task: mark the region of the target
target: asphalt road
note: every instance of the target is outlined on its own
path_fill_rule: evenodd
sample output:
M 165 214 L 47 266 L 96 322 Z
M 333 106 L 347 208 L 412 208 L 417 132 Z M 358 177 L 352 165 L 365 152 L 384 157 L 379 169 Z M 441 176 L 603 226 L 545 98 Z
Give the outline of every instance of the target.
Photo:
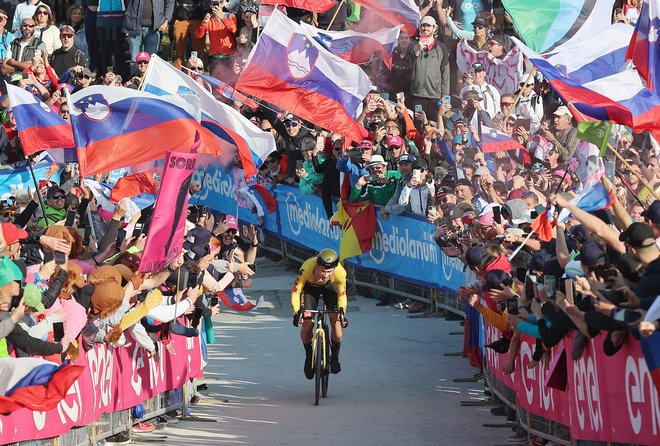
M 260 258 L 258 274 L 251 289 L 245 293 L 254 300 L 264 294 L 265 304 L 257 311 L 249 313 L 223 312 L 216 319 L 217 343 L 209 348 L 209 361 L 203 381 L 209 389 L 201 393 L 202 401 L 191 408 L 192 414 L 210 421 L 183 421 L 142 437 L 140 441 L 157 440 L 159 435 L 165 435 L 167 445 L 214 445 L 229 444 L 262 445 L 482 445 L 503 444 L 512 433 L 509 428 L 484 428 L 481 423 L 499 423 L 504 420 L 490 415 L 489 407 L 460 407 L 460 401 L 483 398 L 483 385 L 476 383 L 453 383 L 452 378 L 472 376 L 476 372 L 463 357 L 444 357 L 442 353 L 459 351 L 462 347 L 462 336 L 448 334 L 462 329 L 457 322 L 435 317 L 411 318 L 406 310 L 376 306 L 376 301 L 359 296 L 350 301 L 348 314 L 350 325 L 346 331 L 341 353 L 342 373 L 331 376 L 328 395 L 317 408 L 313 404 L 314 382 L 305 379 L 302 369 L 304 354 L 297 329 L 291 325 L 289 295 L 296 269 L 290 265 L 279 265 Z

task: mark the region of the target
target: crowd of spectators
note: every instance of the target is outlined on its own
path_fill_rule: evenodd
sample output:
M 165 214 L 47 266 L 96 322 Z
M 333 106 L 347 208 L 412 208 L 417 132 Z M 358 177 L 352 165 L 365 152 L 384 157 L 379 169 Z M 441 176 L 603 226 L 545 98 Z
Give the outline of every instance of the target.
M 285 184 L 299 187 L 303 194 L 321 194 L 328 219 L 334 212 L 336 199 L 374 201 L 382 217 L 412 213 L 435 225 L 435 240 L 447 256 L 459 258 L 476 273 L 480 283 L 458 290 L 465 303 L 502 331 L 506 351 L 515 352 L 519 332 L 538 338 L 535 361 L 539 361 L 571 330 L 577 334 L 573 358 L 579 357 L 586 340 L 606 331 L 605 353 L 614 356 L 628 337 L 648 336 L 658 328 L 657 312 L 646 315 L 660 292 L 660 281 L 655 281 L 660 242 L 659 155 L 648 136 L 614 124 L 610 140 L 626 164 L 609 151 L 603 159 L 578 151 L 577 129 L 571 112 L 546 81 L 527 62 L 517 89 L 501 90 L 488 82 L 484 65 L 476 62 L 461 73 L 456 60 L 457 41 L 464 40 L 474 51 L 485 51 L 500 59 L 510 51 L 515 30 L 507 14 L 493 13 L 488 2 L 472 1 L 480 8 L 460 8 L 461 3 L 426 0 L 419 6 L 423 17 L 415 37 L 401 32 L 389 71 L 377 56 L 363 66 L 374 86 L 364 100 L 357 121 L 364 127 L 363 140 L 347 145 L 342 137 L 260 101 L 257 111 L 233 102 L 254 124 L 275 137 L 276 146 L 253 181 L 274 186 Z M 214 315 L 219 309 L 204 295 L 232 286 L 249 286 L 258 238 L 253 226 L 239 238 L 236 219 L 191 206 L 184 254 L 164 271 L 143 276 L 136 271 L 150 215 L 148 210 L 127 219 L 121 203 L 109 214 L 101 209 L 73 165 L 54 166 L 49 175 L 60 169 L 60 183 L 45 180 L 40 188 L 46 203 L 42 213 L 37 196 L 5 198 L 1 204 L 3 258 L 0 279 L 1 354 L 50 356 L 55 362 L 102 341 L 117 347 L 127 342 L 116 324 L 128 318 L 130 337 L 155 356 L 157 341 L 173 335 L 193 336 L 201 315 Z M 28 0 L 18 4 L 11 14 L 0 10 L 2 73 L 6 81 L 32 92 L 68 122 L 69 110 L 64 89 L 75 92 L 92 84 L 138 88 L 152 54 L 159 54 L 190 74 L 203 71 L 233 86 L 263 25 L 257 1 L 139 0 L 88 0 L 81 2 Z M 388 27 L 365 9 L 358 21 L 349 1 L 339 3 L 323 15 L 289 8 L 288 17 L 334 30 Z M 24 158 L 11 109 L 5 97 L 0 130 L 0 164 L 19 165 Z M 588 178 L 597 178 L 616 198 L 612 208 L 587 214 L 571 202 L 584 188 Z M 546 209 L 571 211 L 571 218 L 554 226 L 551 242 L 542 242 L 531 230 L 531 222 Z M 482 126 L 498 129 L 522 144 L 520 150 L 483 153 Z M 81 345 L 71 346 L 78 333 L 53 341 L 53 325 L 79 310 L 83 316 Z M 613 12 L 612 21 L 635 25 L 641 1 L 626 1 Z M 48 311 L 56 301 L 73 310 Z M 190 320 L 185 327 L 175 319 L 185 313 Z M 170 41 L 170 54 L 164 54 L 163 41 Z M 188 271 L 189 281 L 181 282 L 181 271 Z M 234 157 L 233 168 L 240 169 L 240 158 Z M 504 365 L 510 373 L 516 363 Z

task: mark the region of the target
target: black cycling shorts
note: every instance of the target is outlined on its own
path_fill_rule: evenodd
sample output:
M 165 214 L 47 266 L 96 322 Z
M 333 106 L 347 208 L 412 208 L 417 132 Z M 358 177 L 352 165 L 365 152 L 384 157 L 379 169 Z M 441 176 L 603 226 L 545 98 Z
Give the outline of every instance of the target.
M 317 310 L 320 299 L 323 299 L 326 310 L 336 310 L 338 303 L 338 295 L 334 284 L 330 284 L 321 286 L 317 286 L 307 283 L 303 287 L 302 294 L 302 303 L 301 308 L 304 310 Z

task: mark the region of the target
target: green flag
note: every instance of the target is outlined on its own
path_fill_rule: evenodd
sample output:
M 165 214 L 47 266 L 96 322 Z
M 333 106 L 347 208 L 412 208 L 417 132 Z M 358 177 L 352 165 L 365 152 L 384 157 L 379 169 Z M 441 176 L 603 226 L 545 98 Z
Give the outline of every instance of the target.
M 601 158 L 606 152 L 612 125 L 611 121 L 592 122 L 584 121 L 577 124 L 578 131 L 577 136 L 578 139 L 592 143 L 599 147 Z

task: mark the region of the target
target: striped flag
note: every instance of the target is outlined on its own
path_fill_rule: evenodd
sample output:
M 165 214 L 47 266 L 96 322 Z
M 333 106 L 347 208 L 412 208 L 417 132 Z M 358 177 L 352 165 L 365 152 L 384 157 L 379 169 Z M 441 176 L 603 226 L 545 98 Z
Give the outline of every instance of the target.
M 352 0 L 357 4 L 363 6 L 389 23 L 396 25 L 402 24 L 404 30 L 409 36 L 414 36 L 421 21 L 420 10 L 414 0 Z
M 540 241 L 548 242 L 553 239 L 552 232 L 552 225 L 550 221 L 550 209 L 544 209 L 537 217 L 532 223 L 531 227 L 532 231 L 536 233 Z
M 285 6 L 293 8 L 302 9 L 313 12 L 322 13 L 326 12 L 336 5 L 335 0 L 261 0 L 261 4 L 275 6 Z
M 660 63 L 658 35 L 660 28 L 660 0 L 643 0 L 642 8 L 631 40 L 627 50 L 626 59 L 632 60 L 639 74 L 646 82 L 648 90 L 657 92 L 656 88 L 660 85 L 660 70 L 657 68 Z
M 252 311 L 258 309 L 263 303 L 265 297 L 260 296 L 256 304 L 250 302 L 244 294 L 241 288 L 232 288 L 217 292 L 215 293 L 223 303 L 232 309 L 243 312 L 244 311 Z
M 482 141 L 481 139 L 483 153 L 490 153 L 502 151 L 525 149 L 519 142 L 510 137 L 505 133 L 497 129 L 488 127 L 482 124 L 481 126 L 482 132 Z
M 257 184 L 255 185 L 251 185 L 246 188 L 239 190 L 239 193 L 245 198 L 251 202 L 256 210 L 257 216 L 262 217 L 275 211 L 278 205 L 277 201 L 270 190 L 261 184 Z

